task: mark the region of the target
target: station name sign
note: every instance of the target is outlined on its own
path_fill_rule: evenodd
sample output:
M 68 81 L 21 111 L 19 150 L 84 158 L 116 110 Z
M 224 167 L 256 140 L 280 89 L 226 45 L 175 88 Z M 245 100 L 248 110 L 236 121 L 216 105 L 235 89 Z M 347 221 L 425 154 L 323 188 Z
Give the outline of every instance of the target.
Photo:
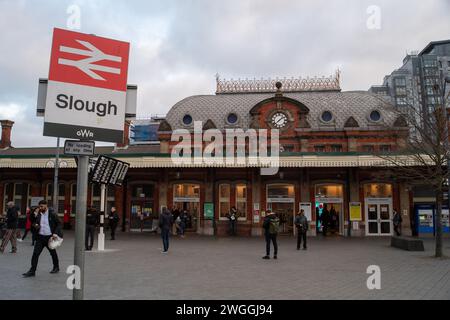
M 54 28 L 49 75 L 45 103 L 44 136 L 50 136 L 120 143 L 123 139 L 127 94 L 127 80 L 129 53 L 129 43 L 61 29 Z

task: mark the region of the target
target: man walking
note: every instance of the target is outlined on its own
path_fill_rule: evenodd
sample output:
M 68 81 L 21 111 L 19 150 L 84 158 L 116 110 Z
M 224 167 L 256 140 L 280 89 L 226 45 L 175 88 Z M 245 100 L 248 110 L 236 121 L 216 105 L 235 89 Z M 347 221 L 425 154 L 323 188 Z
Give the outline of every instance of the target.
M 159 226 L 161 230 L 161 235 L 163 243 L 163 249 L 162 253 L 167 253 L 169 248 L 169 236 L 173 223 L 173 217 L 167 208 L 163 208 L 162 214 L 160 215 L 159 220 Z
M 400 214 L 401 213 L 398 213 L 396 209 L 393 210 L 394 214 L 393 219 L 394 230 L 397 236 L 401 236 L 401 228 L 402 218 Z
M 274 248 L 274 254 L 273 259 L 277 259 L 278 248 L 277 241 L 277 237 L 279 229 L 279 225 L 280 221 L 276 214 L 270 210 L 269 211 L 268 209 L 266 218 L 265 218 L 263 223 L 263 227 L 265 231 L 266 251 L 266 255 L 262 258 L 265 259 L 270 259 L 270 244 L 272 241 Z
M 44 199 L 39 202 L 39 212 L 32 226 L 36 231 L 36 239 L 31 264 L 31 269 L 22 275 L 25 277 L 34 277 L 36 271 L 39 257 L 44 247 L 47 248 L 51 256 L 53 264 L 53 268 L 50 273 L 54 274 L 59 272 L 59 262 L 57 253 L 55 249 L 50 249 L 48 245 L 50 238 L 63 237 L 63 236 L 59 219 L 56 213 L 50 208 L 48 208 L 47 203 Z
M 0 253 L 4 253 L 4 251 L 9 241 L 11 241 L 12 248 L 11 253 L 17 253 L 17 245 L 16 232 L 18 224 L 18 209 L 12 201 L 7 203 L 8 208 L 7 212 L 6 225 L 6 232 L 3 238 L 2 243 L 0 247 Z
M 95 230 L 97 226 L 99 218 L 98 214 L 95 208 L 89 207 L 86 217 L 86 225 L 85 246 L 85 250 L 87 251 L 91 251 L 93 247 L 94 243 Z
M 302 240 L 303 238 L 303 249 L 307 251 L 307 240 L 308 222 L 303 209 L 301 209 L 299 213 L 297 215 L 295 219 L 295 223 L 297 230 L 297 250 L 300 250 Z
M 113 207 L 112 206 L 111 211 L 108 217 L 109 222 L 109 226 L 111 230 L 111 240 L 115 240 L 115 232 L 118 225 L 119 220 L 119 216 L 118 215 L 115 207 Z

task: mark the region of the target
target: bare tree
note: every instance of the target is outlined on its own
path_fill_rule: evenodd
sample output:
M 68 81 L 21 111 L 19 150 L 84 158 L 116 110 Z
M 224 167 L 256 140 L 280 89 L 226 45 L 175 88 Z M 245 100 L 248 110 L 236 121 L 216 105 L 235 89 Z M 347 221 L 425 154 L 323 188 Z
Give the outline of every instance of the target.
M 425 108 L 419 103 L 412 103 L 410 98 L 405 109 L 399 110 L 392 108 L 391 112 L 396 112 L 409 128 L 409 136 L 405 139 L 399 139 L 403 142 L 397 146 L 397 150 L 395 154 L 380 153 L 376 155 L 383 159 L 384 166 L 389 167 L 388 174 L 411 185 L 427 185 L 434 191 L 436 204 L 435 231 L 435 257 L 443 257 L 442 235 L 443 231 L 442 218 L 443 193 L 448 188 L 449 166 L 450 161 L 448 117 L 450 113 L 446 110 L 449 103 L 449 94 L 445 94 L 445 85 L 450 79 L 441 77 L 432 83 L 434 94 L 433 100 L 428 102 Z M 396 134 L 400 137 L 403 133 L 399 130 Z

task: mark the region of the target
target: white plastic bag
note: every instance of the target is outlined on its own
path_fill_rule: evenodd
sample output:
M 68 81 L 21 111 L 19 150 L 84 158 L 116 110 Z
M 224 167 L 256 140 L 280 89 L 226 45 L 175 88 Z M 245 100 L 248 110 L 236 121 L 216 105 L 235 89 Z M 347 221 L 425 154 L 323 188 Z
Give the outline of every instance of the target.
M 61 238 L 58 236 L 54 237 L 51 237 L 49 240 L 48 245 L 51 250 L 53 250 L 60 246 L 61 246 L 62 242 L 63 242 L 63 238 Z

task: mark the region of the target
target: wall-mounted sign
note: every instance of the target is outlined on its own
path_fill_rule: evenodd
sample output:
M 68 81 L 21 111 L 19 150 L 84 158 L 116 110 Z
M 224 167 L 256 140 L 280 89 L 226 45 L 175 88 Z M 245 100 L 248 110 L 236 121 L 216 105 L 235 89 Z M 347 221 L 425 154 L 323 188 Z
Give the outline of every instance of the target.
M 39 202 L 45 199 L 43 198 L 45 197 L 31 197 L 31 200 L 30 207 L 35 207 L 39 206 Z
M 214 219 L 214 205 L 213 203 L 205 202 L 204 205 L 204 218 L 207 219 Z
M 79 155 L 90 156 L 94 155 L 95 151 L 95 142 L 91 141 L 77 141 L 67 140 L 65 141 L 64 150 L 64 154 L 69 155 Z
M 351 202 L 349 203 L 350 221 L 362 221 L 361 203 L 359 202 Z
M 299 205 L 299 209 L 301 210 L 303 209 L 305 213 L 305 216 L 309 222 L 310 221 L 312 220 L 312 212 L 311 207 L 312 209 L 311 203 L 307 202 L 309 203 L 304 202 L 306 203 L 300 203 Z

